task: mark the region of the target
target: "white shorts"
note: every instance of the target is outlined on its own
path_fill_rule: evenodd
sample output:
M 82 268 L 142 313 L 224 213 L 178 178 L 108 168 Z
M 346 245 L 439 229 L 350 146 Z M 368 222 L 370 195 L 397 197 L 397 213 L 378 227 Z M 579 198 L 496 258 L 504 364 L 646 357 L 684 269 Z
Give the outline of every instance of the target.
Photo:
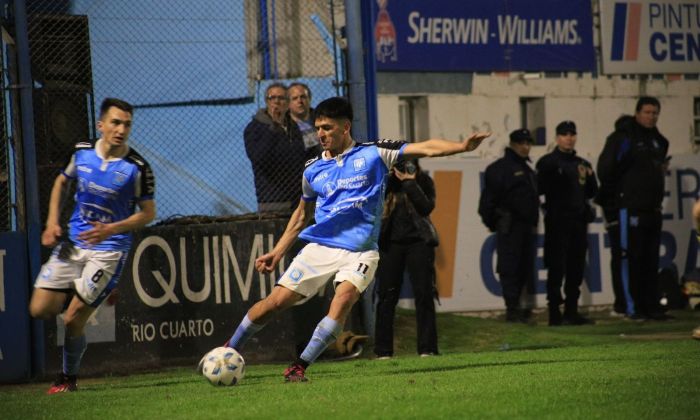
M 379 261 L 379 253 L 375 250 L 357 252 L 310 243 L 299 252 L 280 279 L 277 284 L 302 295 L 308 299 L 324 288 L 329 279 L 334 276 L 334 288 L 343 281 L 349 281 L 357 288 L 360 293 L 364 291 L 372 281 Z
M 88 250 L 75 247 L 66 260 L 59 259 L 58 252 L 62 245 L 58 245 L 54 250 L 48 261 L 43 265 L 34 285 L 35 288 L 64 291 L 73 290 L 82 301 L 93 307 L 97 307 L 109 294 L 116 286 L 128 253 L 119 251 L 106 251 Z

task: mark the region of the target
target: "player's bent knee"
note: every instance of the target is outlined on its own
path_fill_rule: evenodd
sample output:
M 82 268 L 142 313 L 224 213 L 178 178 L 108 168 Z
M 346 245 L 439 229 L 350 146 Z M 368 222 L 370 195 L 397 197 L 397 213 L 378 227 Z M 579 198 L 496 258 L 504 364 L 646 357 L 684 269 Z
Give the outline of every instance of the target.
M 41 301 L 31 300 L 29 306 L 29 313 L 32 318 L 43 320 L 49 320 L 51 319 L 60 313 L 61 308 L 49 302 L 49 303 Z
M 29 313 L 31 317 L 36 319 L 43 320 L 49 320 L 59 314 L 58 313 L 54 313 L 47 308 L 35 306 L 30 304 L 29 309 Z

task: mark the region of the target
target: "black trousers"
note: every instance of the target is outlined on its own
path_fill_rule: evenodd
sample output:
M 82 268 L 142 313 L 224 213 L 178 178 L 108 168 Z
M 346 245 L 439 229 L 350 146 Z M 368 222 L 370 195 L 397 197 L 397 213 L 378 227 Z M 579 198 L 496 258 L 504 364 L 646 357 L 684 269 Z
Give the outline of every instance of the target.
M 662 223 L 662 215 L 660 211 L 643 212 L 631 210 L 620 209 L 620 219 L 621 269 L 621 276 L 627 303 L 627 314 L 634 313 L 644 315 L 655 313 L 660 310 L 658 280 L 660 243 Z
M 391 242 L 385 251 L 380 251 L 380 260 L 377 270 L 377 282 L 378 300 L 376 312 L 375 341 L 375 353 L 379 356 L 388 356 L 393 355 L 394 324 L 395 308 L 398 301 L 405 269 L 408 273 L 415 299 L 417 336 L 417 350 L 418 354 L 427 353 L 438 353 L 436 319 L 434 299 L 434 287 L 435 271 L 434 267 L 435 249 L 421 241 L 407 244 Z
M 534 285 L 535 236 L 534 226 L 515 221 L 511 224 L 509 232 L 497 232 L 497 269 L 505 303 L 507 309 L 514 310 L 520 308 L 520 299 L 523 289 L 527 285 Z
M 622 251 L 620 243 L 620 233 L 619 210 L 615 209 L 606 209 L 604 214 L 606 223 L 605 227 L 608 235 L 611 256 L 610 263 L 611 279 L 614 296 L 614 310 L 619 313 L 626 313 L 626 301 L 624 287 L 622 282 L 621 269 Z
M 547 269 L 547 299 L 550 306 L 559 306 L 564 300 L 566 311 L 576 312 L 584 272 L 587 248 L 587 224 L 582 216 L 575 216 L 559 215 L 550 211 L 545 218 L 545 244 L 544 249 L 545 265 Z M 564 284 L 564 291 L 565 299 L 562 299 L 561 292 L 562 284 Z

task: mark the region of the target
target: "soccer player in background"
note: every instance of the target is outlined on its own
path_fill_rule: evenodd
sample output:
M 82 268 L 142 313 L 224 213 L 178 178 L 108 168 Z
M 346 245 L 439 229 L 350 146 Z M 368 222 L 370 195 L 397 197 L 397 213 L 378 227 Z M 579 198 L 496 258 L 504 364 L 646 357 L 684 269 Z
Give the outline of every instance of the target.
M 46 226 L 41 237 L 42 245 L 54 248 L 49 260 L 43 265 L 35 283 L 29 309 L 32 317 L 46 320 L 52 319 L 62 311 L 69 296 L 70 301 L 64 314 L 65 334 L 63 349 L 63 368 L 47 394 L 76 391 L 78 369 L 87 344 L 84 328 L 91 315 L 116 286 L 132 241 L 130 232 L 146 225 L 154 219 L 156 212 L 154 197 L 154 176 L 147 162 L 134 150 L 127 146 L 132 123 L 133 106 L 122 100 L 108 97 L 102 102 L 97 127 L 103 136 L 94 143 L 78 143 L 68 163 L 56 178 L 51 192 Z M 68 235 L 65 237 L 59 221 L 61 197 L 66 192 L 69 180 L 76 180 L 76 203 L 69 224 Z
M 475 133 L 462 142 L 433 139 L 417 143 L 385 140 L 358 144 L 351 138 L 352 107 L 346 99 L 336 97 L 322 101 L 315 110 L 315 127 L 323 152 L 318 158 L 307 162 L 302 179 L 302 196 L 283 234 L 271 252 L 261 256 L 255 261 L 256 269 L 262 273 L 271 273 L 297 237 L 309 242 L 294 259 L 269 296 L 253 305 L 225 345 L 240 351 L 243 345 L 278 313 L 301 301 L 310 298 L 333 277 L 335 294 L 331 302 L 328 314 L 318 324 L 310 341 L 302 353 L 284 372 L 285 381 L 292 382 L 306 381 L 305 370 L 341 332 L 351 308 L 371 282 L 379 259 L 377 243 L 383 207 L 385 184 L 390 169 L 398 160 L 424 157 L 445 156 L 474 150 L 491 133 Z M 313 215 L 316 223 L 303 229 Z

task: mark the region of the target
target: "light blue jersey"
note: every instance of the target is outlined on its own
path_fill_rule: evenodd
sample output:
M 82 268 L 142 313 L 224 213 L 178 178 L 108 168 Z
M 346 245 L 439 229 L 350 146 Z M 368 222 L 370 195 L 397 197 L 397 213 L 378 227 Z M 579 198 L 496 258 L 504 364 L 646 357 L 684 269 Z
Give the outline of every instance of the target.
M 315 223 L 302 231 L 299 238 L 326 246 L 356 251 L 376 250 L 382 215 L 386 181 L 389 170 L 401 157 L 406 143 L 401 141 L 382 140 L 377 142 L 355 143 L 341 154 L 333 158 L 319 157 L 308 162 L 303 175 L 303 200 L 308 201 L 316 200 Z
M 127 232 L 114 235 L 95 245 L 90 245 L 78 239 L 79 234 L 92 228 L 91 221 L 110 223 L 126 219 L 134 213 L 137 202 L 153 199 L 155 187 L 154 177 L 149 165 L 133 148 L 122 158 L 105 160 L 99 155 L 95 146 L 89 143 L 77 143 L 75 151 L 63 172 L 66 177 L 76 180 L 75 208 L 70 220 L 69 238 L 78 247 L 87 249 L 111 251 L 128 251 L 131 244 L 131 233 Z

